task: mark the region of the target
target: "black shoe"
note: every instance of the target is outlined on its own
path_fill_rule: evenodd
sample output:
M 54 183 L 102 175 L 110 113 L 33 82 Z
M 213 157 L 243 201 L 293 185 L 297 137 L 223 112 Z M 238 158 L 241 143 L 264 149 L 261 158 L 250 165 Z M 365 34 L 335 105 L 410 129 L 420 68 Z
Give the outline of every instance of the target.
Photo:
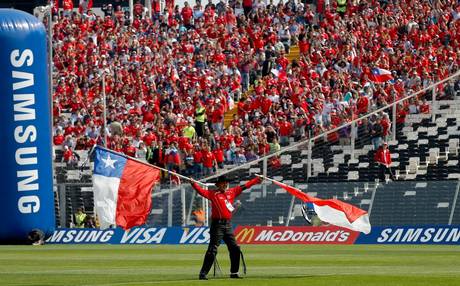
M 199 275 L 199 280 L 207 280 L 209 279 L 205 276 L 207 275 L 202 274 Z
M 230 278 L 235 279 L 241 279 L 243 278 L 238 275 L 240 274 L 230 274 Z

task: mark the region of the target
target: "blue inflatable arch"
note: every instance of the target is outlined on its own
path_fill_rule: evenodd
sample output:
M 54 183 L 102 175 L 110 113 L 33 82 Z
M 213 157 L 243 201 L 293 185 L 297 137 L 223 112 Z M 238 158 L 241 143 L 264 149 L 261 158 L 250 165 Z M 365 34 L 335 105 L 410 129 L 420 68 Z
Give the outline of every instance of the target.
M 55 225 L 52 168 L 52 157 L 50 113 L 50 99 L 48 87 L 46 32 L 43 24 L 36 18 L 28 13 L 11 9 L 0 9 L 0 171 L 0 244 L 27 243 L 29 233 L 34 230 L 42 232 L 46 235 L 50 235 L 54 230 Z

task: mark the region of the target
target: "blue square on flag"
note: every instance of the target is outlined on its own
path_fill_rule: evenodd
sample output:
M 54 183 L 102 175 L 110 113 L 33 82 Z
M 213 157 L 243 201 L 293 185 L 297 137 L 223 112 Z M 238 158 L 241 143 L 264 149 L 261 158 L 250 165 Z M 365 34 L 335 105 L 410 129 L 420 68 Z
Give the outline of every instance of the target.
M 110 152 L 104 150 L 96 147 L 95 165 L 94 174 L 96 174 L 107 177 L 112 177 L 121 178 L 121 176 L 127 160 L 126 158 L 117 154 Z

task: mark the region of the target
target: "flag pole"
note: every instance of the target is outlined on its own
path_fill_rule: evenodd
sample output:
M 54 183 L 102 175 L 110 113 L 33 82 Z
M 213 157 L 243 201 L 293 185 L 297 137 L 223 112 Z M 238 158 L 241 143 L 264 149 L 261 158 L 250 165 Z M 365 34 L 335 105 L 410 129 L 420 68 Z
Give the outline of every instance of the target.
M 260 178 L 267 180 L 271 182 L 277 182 L 282 184 L 284 185 L 286 184 L 282 183 L 270 178 L 263 175 L 257 174 L 254 175 Z
M 197 183 L 204 185 L 204 184 L 206 184 L 196 180 L 189 177 L 184 176 L 173 171 L 168 170 L 164 168 L 157 166 L 130 156 L 104 147 L 97 144 L 97 148 L 99 148 L 105 151 L 110 152 L 112 153 L 137 162 L 166 172 L 170 174 L 184 179 L 192 182 Z

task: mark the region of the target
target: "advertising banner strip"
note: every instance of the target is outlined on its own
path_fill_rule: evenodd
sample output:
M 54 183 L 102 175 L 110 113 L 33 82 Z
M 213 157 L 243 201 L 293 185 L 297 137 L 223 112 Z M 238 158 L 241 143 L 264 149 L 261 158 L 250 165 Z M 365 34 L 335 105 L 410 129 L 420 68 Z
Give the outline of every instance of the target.
M 355 244 L 453 244 L 460 245 L 460 225 L 452 226 L 444 225 L 438 225 L 436 226 L 400 226 L 378 227 L 373 227 L 372 232 L 368 235 L 360 235 Z
M 235 228 L 235 236 L 238 243 L 243 244 L 371 244 L 447 244 L 460 245 L 460 225 L 455 226 L 410 226 L 372 227 L 372 232 L 368 235 L 333 226 L 310 227 L 306 226 L 290 227 L 277 226 L 273 227 L 247 226 L 239 226 Z M 47 239 L 46 243 L 53 244 L 205 244 L 209 243 L 209 227 L 138 227 L 127 231 L 118 228 L 101 230 L 97 229 L 57 229 L 52 236 Z
M 321 227 L 281 227 L 263 227 L 239 226 L 235 230 L 236 241 L 241 244 L 353 244 L 359 235 L 359 232 L 357 232 L 342 228 L 333 226 Z
M 203 227 L 193 227 L 189 228 L 175 227 L 137 227 L 126 231 L 120 228 L 107 229 L 103 230 L 95 229 L 57 229 L 52 236 L 47 239 L 46 243 L 51 244 L 207 244 L 209 241 L 209 228 Z

